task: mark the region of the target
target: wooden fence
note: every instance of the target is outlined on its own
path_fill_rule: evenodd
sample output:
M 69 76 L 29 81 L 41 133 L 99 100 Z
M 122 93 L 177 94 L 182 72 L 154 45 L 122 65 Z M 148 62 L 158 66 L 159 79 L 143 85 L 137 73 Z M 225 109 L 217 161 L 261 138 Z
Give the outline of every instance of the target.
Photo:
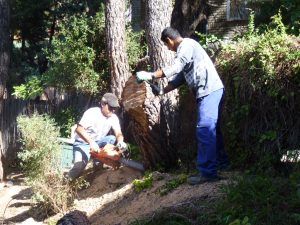
M 17 154 L 20 148 L 19 135 L 20 133 L 18 129 L 16 120 L 18 116 L 23 115 L 32 115 L 33 113 L 44 114 L 52 114 L 58 112 L 62 109 L 71 106 L 77 107 L 83 110 L 88 107 L 88 106 L 91 101 L 86 96 L 78 95 L 68 95 L 64 93 L 60 93 L 52 90 L 52 94 L 51 101 L 48 97 L 46 100 L 37 99 L 33 100 L 22 100 L 14 98 L 13 96 L 9 96 L 5 99 L 0 102 L 0 150 L 2 154 L 2 161 L 6 167 L 10 165 L 15 163 L 17 158 Z

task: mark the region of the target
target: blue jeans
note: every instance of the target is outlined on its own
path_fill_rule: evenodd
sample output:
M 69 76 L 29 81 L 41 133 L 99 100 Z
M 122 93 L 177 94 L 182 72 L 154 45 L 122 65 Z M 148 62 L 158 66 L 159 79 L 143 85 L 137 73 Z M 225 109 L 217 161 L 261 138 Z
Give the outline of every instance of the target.
M 90 158 L 90 148 L 89 144 L 85 142 L 81 142 L 75 141 L 75 142 L 73 145 L 73 152 L 74 162 L 84 161 L 86 165 Z M 96 142 L 99 146 L 101 148 L 105 146 L 107 144 L 114 144 L 116 140 L 116 137 L 112 135 L 109 135 L 104 137 L 99 140 L 96 140 Z
M 203 176 L 208 177 L 213 177 L 217 176 L 217 168 L 224 166 L 229 164 L 228 159 L 224 149 L 223 138 L 220 127 L 221 114 L 221 110 L 223 101 L 224 89 L 219 90 L 215 91 L 208 95 L 197 99 L 197 108 L 198 108 L 196 133 L 197 139 L 198 154 L 197 155 L 197 168 Z
M 90 158 L 90 147 L 88 143 L 75 141 L 73 145 L 73 150 L 74 164 L 68 174 L 70 178 L 74 179 L 75 178 L 79 177 L 84 170 Z M 100 148 L 105 146 L 107 144 L 114 144 L 116 141 L 116 137 L 112 135 L 109 135 L 104 137 L 99 140 L 96 140 L 96 142 L 99 146 Z

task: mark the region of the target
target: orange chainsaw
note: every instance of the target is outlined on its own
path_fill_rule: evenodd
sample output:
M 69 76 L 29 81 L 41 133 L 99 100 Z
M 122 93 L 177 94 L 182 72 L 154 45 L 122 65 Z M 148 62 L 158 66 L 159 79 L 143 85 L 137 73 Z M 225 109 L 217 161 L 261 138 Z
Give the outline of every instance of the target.
M 117 169 L 122 165 L 138 170 L 143 172 L 144 171 L 144 167 L 142 163 L 129 159 L 129 151 L 126 149 L 120 149 L 116 146 L 111 144 L 106 144 L 104 147 L 100 148 L 99 152 L 94 151 L 90 151 L 91 156 L 92 158 L 101 162 L 115 169 Z

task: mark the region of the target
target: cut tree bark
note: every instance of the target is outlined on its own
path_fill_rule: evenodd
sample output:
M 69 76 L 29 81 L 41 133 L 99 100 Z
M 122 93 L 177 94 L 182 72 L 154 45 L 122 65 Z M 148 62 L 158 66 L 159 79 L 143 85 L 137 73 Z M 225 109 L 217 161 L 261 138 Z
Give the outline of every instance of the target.
M 163 135 L 160 129 L 160 106 L 160 97 L 155 97 L 152 92 L 150 86 L 145 82 L 138 84 L 135 77 L 131 76 L 128 80 L 122 94 L 122 104 L 125 111 L 129 114 L 130 118 L 133 123 L 133 135 L 137 143 L 141 150 L 141 152 L 144 162 L 146 168 L 153 168 L 159 165 L 165 167 L 171 167 L 172 163 L 174 166 L 174 160 L 176 160 L 176 154 L 170 154 L 166 149 L 162 149 L 162 141 Z

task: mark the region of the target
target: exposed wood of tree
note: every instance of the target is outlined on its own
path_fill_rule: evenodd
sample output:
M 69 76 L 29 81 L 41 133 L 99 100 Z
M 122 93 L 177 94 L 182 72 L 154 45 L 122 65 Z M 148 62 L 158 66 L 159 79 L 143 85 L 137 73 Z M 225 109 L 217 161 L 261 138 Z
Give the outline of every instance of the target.
M 129 67 L 127 54 L 126 47 L 125 15 L 125 1 L 121 0 L 107 0 L 106 3 L 106 36 L 108 49 L 108 53 L 110 62 L 111 82 L 111 88 L 113 93 L 120 99 L 122 94 L 123 88 L 130 75 L 129 71 Z
M 9 1 L 7 0 L 0 0 L 0 114 L 2 114 L 3 108 L 3 101 L 5 91 L 6 83 L 8 77 L 8 73 L 10 60 L 10 34 L 9 30 L 10 20 L 10 14 Z M 2 135 L 0 137 L 0 181 L 1 181 L 5 178 L 4 167 L 2 163 L 3 158 L 2 139 Z M 2 126 L 2 121 L 0 121 L 0 131 Z
M 175 120 L 176 115 L 175 110 L 177 104 L 176 96 L 177 92 L 175 91 L 163 97 L 155 97 L 152 92 L 150 87 L 147 83 L 137 84 L 135 78 L 133 77 L 127 81 L 123 94 L 123 104 L 125 109 L 133 119 L 134 123 L 133 129 L 135 138 L 141 150 L 147 168 L 148 167 L 154 167 L 160 165 L 167 168 L 174 166 L 176 163 L 176 147 L 174 143 L 174 139 L 173 132 L 175 132 Z M 172 4 L 170 0 L 150 0 L 146 2 L 146 36 L 149 49 L 150 63 L 153 71 L 171 63 L 173 55 L 163 44 L 160 40 L 162 30 L 169 25 L 171 16 Z
M 181 35 L 189 37 L 193 34 L 195 30 L 201 29 L 197 26 L 203 26 L 205 27 L 208 14 L 208 0 L 176 0 L 175 3 L 174 9 L 172 15 L 171 25 L 180 31 Z

